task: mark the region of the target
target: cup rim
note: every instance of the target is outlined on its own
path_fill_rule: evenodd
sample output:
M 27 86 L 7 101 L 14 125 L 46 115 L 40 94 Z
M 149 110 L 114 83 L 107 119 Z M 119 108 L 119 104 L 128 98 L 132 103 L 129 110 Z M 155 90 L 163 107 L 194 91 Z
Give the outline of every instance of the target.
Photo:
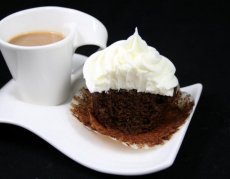
M 28 13 L 33 11 L 46 10 L 51 10 L 53 9 L 65 11 L 74 11 L 87 16 L 93 19 L 99 23 L 106 29 L 103 23 L 93 16 L 84 12 L 80 11 L 76 9 L 69 8 L 57 6 L 39 6 L 41 7 L 36 7 L 22 10 L 11 14 L 7 16 L 0 20 L 0 27 L 1 25 L 1 24 L 9 19 L 13 18 L 21 14 Z M 71 30 L 70 31 L 62 40 L 52 43 L 43 45 L 35 46 L 25 46 L 15 45 L 8 42 L 0 38 L 0 44 L 1 44 L 6 47 L 10 48 L 14 48 L 20 50 L 31 50 L 47 48 L 51 48 L 55 46 L 55 47 L 64 43 L 70 39 L 75 33 L 74 30 L 69 29 Z M 67 25 L 73 26 L 71 27 L 74 28 L 75 25 L 74 25 L 70 23 L 65 25 Z M 57 32 L 59 31 L 54 31 Z
M 75 33 L 72 31 L 61 40 L 56 42 L 53 42 L 49 44 L 40 45 L 30 46 L 17 45 L 13 44 L 10 43 L 1 39 L 0 40 L 0 44 L 1 44 L 8 48 L 12 48 L 20 50 L 37 50 L 42 49 L 46 48 L 44 49 L 55 47 L 61 45 L 67 41 L 71 38 L 71 34 Z

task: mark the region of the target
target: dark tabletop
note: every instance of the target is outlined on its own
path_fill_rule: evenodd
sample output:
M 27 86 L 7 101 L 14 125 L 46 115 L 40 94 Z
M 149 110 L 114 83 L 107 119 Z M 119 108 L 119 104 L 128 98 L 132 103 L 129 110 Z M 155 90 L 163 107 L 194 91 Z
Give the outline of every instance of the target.
M 107 29 L 109 34 L 108 45 L 118 40 L 125 39 L 134 33 L 134 27 L 138 27 L 140 35 L 146 40 L 148 44 L 154 47 L 162 54 L 170 59 L 175 65 L 177 70 L 176 74 L 182 87 L 196 83 L 202 83 L 204 87 L 202 95 L 196 111 L 191 122 L 174 164 L 169 168 L 156 173 L 145 175 L 145 178 L 230 178 L 230 94 L 230 80 L 229 76 L 230 46 L 230 14 L 227 5 L 227 1 L 222 0 L 202 2 L 193 0 L 192 2 L 186 1 L 181 2 L 165 0 L 149 1 L 139 0 L 141 1 L 105 1 L 85 0 L 73 2 L 69 0 L 31 0 L 27 1 L 23 0 L 19 1 L 7 0 L 0 4 L 0 19 L 12 13 L 26 8 L 49 5 L 68 7 L 83 11 L 96 17 L 103 22 Z M 118 176 L 105 174 L 89 169 L 68 158 L 46 142 L 30 132 L 22 128 L 6 124 L 0 124 L 0 178 L 68 178 L 114 178 Z M 4 86 L 11 78 L 9 71 L 2 56 L 0 54 L 0 87 Z M 88 55 L 95 51 L 95 47 L 89 46 L 78 49 L 76 52 Z

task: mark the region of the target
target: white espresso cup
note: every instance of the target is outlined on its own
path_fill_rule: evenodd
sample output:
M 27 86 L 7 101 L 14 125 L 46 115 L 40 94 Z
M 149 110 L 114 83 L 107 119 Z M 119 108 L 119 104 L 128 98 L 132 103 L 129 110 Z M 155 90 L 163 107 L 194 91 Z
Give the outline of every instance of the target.
M 105 49 L 107 40 L 107 30 L 101 22 L 95 18 L 85 13 L 72 9 L 50 6 L 52 7 L 39 7 L 21 11 L 8 16 L 0 21 L 0 48 L 7 65 L 13 77 L 16 82 L 16 86 L 22 100 L 26 102 L 43 105 L 57 105 L 61 104 L 69 97 L 71 86 L 71 80 L 72 58 L 77 47 L 84 45 L 95 45 Z M 46 45 L 36 46 L 24 46 L 14 45 L 8 42 L 11 38 L 21 34 L 30 33 L 39 31 L 48 31 L 57 32 L 64 35 L 64 39 L 57 42 Z

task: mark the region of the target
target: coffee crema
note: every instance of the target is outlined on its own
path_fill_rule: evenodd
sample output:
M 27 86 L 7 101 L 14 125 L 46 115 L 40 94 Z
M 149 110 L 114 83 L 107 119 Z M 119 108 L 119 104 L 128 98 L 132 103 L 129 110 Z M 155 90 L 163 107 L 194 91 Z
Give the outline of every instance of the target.
M 64 35 L 60 33 L 51 31 L 34 31 L 36 32 L 32 32 L 21 34 L 20 34 L 10 39 L 8 42 L 15 45 L 24 46 L 39 46 L 46 45 L 57 42 L 63 39 L 64 39 Z

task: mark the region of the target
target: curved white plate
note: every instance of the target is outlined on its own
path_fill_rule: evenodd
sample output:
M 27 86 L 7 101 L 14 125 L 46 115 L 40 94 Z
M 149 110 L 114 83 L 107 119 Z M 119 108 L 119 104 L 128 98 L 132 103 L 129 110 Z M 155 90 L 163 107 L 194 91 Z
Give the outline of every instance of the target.
M 171 139 L 164 144 L 147 150 L 137 150 L 129 148 L 119 143 L 101 135 L 95 133 L 85 128 L 82 124 L 72 117 L 70 110 L 70 102 L 74 93 L 72 93 L 70 99 L 65 104 L 58 106 L 41 106 L 25 103 L 19 99 L 16 89 L 15 82 L 11 79 L 0 91 L 0 122 L 12 124 L 20 126 L 34 133 L 52 145 L 64 154 L 80 164 L 95 170 L 106 173 L 124 175 L 136 175 L 145 174 L 158 171 L 166 168 L 172 165 L 177 154 L 197 104 L 202 90 L 202 84 L 195 84 L 181 89 L 191 94 L 195 100 L 195 107 L 185 124 L 181 127 L 179 131 L 175 133 Z M 77 91 L 84 85 L 84 81 L 81 76 L 82 71 L 81 70 L 82 64 L 84 63 L 85 57 L 80 55 L 75 55 L 74 59 L 74 63 L 78 68 L 75 73 L 75 77 L 78 76 L 79 80 L 75 82 L 73 92 Z

